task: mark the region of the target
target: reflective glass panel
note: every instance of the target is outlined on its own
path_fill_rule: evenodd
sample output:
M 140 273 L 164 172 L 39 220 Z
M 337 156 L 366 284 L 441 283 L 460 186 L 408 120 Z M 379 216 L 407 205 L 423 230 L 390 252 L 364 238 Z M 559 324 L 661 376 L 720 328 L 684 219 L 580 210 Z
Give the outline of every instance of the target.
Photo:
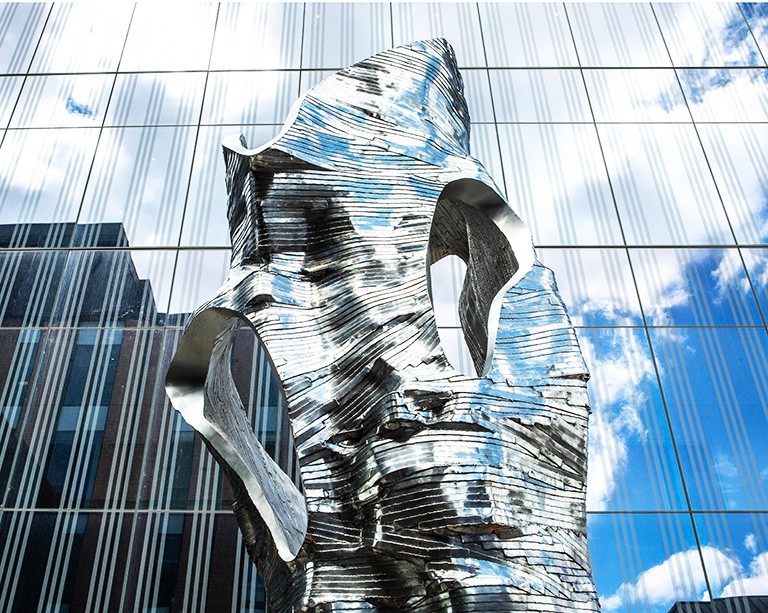
M 234 515 L 211 513 L 124 513 L 16 512 L 5 511 L 0 516 L 0 538 L 14 545 L 0 561 L 0 571 L 6 579 L 0 587 L 0 606 L 9 611 L 59 610 L 226 611 L 263 611 L 265 602 L 263 587 L 252 562 L 247 558 Z
M 412 3 L 394 2 L 392 6 L 392 12 L 394 39 L 394 46 L 411 43 L 416 41 L 440 37 L 446 38 L 455 50 L 459 67 L 476 67 L 486 65 L 482 45 L 483 37 L 481 33 L 476 4 L 470 3 Z
M 237 125 L 256 124 L 276 124 L 284 121 L 298 93 L 299 85 L 299 71 L 260 71 L 258 72 L 226 72 L 210 74 L 206 90 L 206 98 L 202 118 L 203 124 L 233 124 Z
M 755 292 L 764 318 L 768 315 L 768 249 L 741 249 L 742 256 L 746 265 L 752 288 Z
M 29 72 L 47 73 L 52 72 L 103 72 L 116 70 L 118 65 L 134 6 L 127 3 L 106 4 L 102 5 L 96 4 L 57 3 L 53 6 Z
M 0 572 L 5 579 L 0 587 L 0 606 L 4 611 L 65 610 L 121 610 L 121 597 L 130 592 L 127 561 L 130 557 L 130 540 L 134 517 L 129 514 L 78 513 L 66 512 L 7 512 L 0 514 L 0 538 L 11 545 L 7 555 L 0 559 Z
M 504 179 L 504 174 L 501 161 L 496 126 L 492 124 L 474 124 L 471 126 L 470 137 L 471 154 L 481 162 L 500 190 L 504 193 L 505 186 Z M 512 205 L 515 210 L 520 213 L 518 206 L 513 201 Z
M 49 223 L 75 220 L 82 200 L 82 195 L 99 134 L 99 129 L 63 129 L 59 130 L 8 130 L 0 148 L 0 223 Z
M 17 105 L 11 118 L 10 127 L 14 128 L 23 127 L 99 127 L 103 120 L 109 98 L 110 90 L 115 79 L 114 75 L 64 75 L 56 76 L 27 77 Z
M 646 611 L 657 613 L 666 613 L 678 601 L 698 601 L 708 587 L 690 518 L 687 514 L 671 515 L 630 515 L 610 514 L 588 516 L 588 527 L 592 565 L 602 608 L 604 612 Z M 690 609 L 685 613 L 711 613 L 711 606 L 699 609 Z
M 387 49 L 391 46 L 391 19 L 389 4 L 341 3 L 307 3 L 305 7 L 304 32 L 304 40 L 302 63 L 302 68 L 327 68 L 340 69 Z
M 45 351 L 38 351 L 32 371 L 35 375 L 21 404 L 16 394 L 7 397 L 11 403 L 4 411 L 18 406 L 19 416 L 15 429 L 1 441 L 6 449 L 2 468 L 7 480 L 5 504 L 9 506 L 68 507 L 83 508 L 134 507 L 146 449 L 144 437 L 150 420 L 156 381 L 163 373 L 158 370 L 163 343 L 163 330 L 136 330 L 84 328 L 52 330 L 45 342 Z M 55 403 L 52 408 L 45 405 L 49 400 Z M 25 348 L 20 341 L 16 349 Z M 55 387 L 49 383 L 60 379 Z
M 561 4 L 549 3 L 483 3 L 478 3 L 489 66 L 498 67 L 579 66 L 566 15 Z
M 566 5 L 582 66 L 669 66 L 671 63 L 653 13 L 650 4 L 638 3 L 570 3 Z
M 207 4 L 189 4 L 185 5 L 157 3 L 151 4 L 136 4 L 120 66 L 120 71 L 201 70 L 207 69 L 209 64 L 217 10 L 217 5 Z
M 23 77 L 0 77 L 0 128 L 5 129 L 8 125 L 13 110 L 17 103 L 19 94 L 23 81 Z
M 101 136 L 80 219 L 81 223 L 121 222 L 131 247 L 147 245 L 177 246 L 191 167 L 196 128 L 179 127 L 148 127 L 144 128 L 105 128 Z
M 762 322 L 738 249 L 657 249 L 653 250 L 631 249 L 630 253 L 642 304 L 649 325 L 675 325 L 679 326 L 698 325 L 761 325 Z
M 766 595 L 768 588 L 768 513 L 754 514 L 695 514 L 694 518 L 702 545 L 704 563 L 712 589 L 715 598 L 731 598 L 744 595 Z M 754 611 L 757 606 L 747 607 L 745 601 L 732 602 L 732 611 Z
M 109 126 L 179 125 L 196 124 L 199 118 L 206 73 L 132 74 L 118 74 L 105 122 Z
M 728 244 L 734 242 L 718 194 L 693 126 L 681 124 L 613 125 L 599 124 L 598 129 L 627 240 L 631 244 Z
M 582 328 L 578 330 L 579 341 L 591 375 L 588 387 L 592 411 L 589 427 L 587 490 L 587 511 L 628 510 L 678 510 L 686 508 L 685 497 L 653 364 L 644 331 L 639 329 Z
M 59 251 L 10 251 L 0 253 L 0 324 L 4 327 L 29 326 L 44 326 L 50 322 L 54 302 L 65 265 L 67 253 Z
M 169 310 L 168 325 L 185 325 L 190 314 L 205 301 L 213 297 L 227 276 L 230 262 L 230 251 L 225 249 L 203 251 L 193 250 L 180 251 L 175 273 Z
M 760 2 L 743 2 L 739 4 L 746 18 L 754 37 L 755 37 L 763 58 L 768 57 L 768 5 Z
M 45 343 L 47 331 L 38 329 L 0 330 L 0 411 L 0 480 L 6 488 L 11 482 L 10 475 L 12 471 L 13 460 L 20 442 L 18 435 L 20 420 L 29 395 L 40 375 L 39 369 L 36 369 L 38 355 L 41 345 Z
M 51 7 L 40 3 L 5 3 L 0 5 L 0 73 L 23 73 L 27 71 L 38 41 Z
M 666 43 L 675 66 L 687 66 L 765 65 L 737 3 L 708 3 L 707 5 L 695 3 L 658 3 L 653 6 Z
M 238 126 L 200 127 L 190 185 L 189 196 L 184 217 L 181 240 L 181 246 L 215 246 L 224 247 L 230 244 L 229 228 L 227 218 L 227 192 L 225 182 L 225 170 L 221 147 L 222 138 L 239 133 Z M 249 126 L 243 129 L 249 147 L 257 147 L 267 142 L 277 133 L 281 126 L 275 125 Z
M 699 125 L 698 129 L 706 155 L 713 173 L 732 228 L 739 243 L 764 244 L 768 239 L 768 156 L 765 145 L 768 141 L 768 125 L 752 124 L 732 124 L 730 125 Z
M 175 251 L 157 251 L 89 250 L 70 252 L 66 266 L 59 280 L 60 286 L 53 320 L 56 325 L 129 326 L 151 326 L 163 323 L 164 314 L 167 309 Z M 113 230 L 107 226 L 106 231 Z
M 277 68 L 298 68 L 300 64 L 301 37 L 304 13 L 303 3 L 286 3 L 264 2 L 248 4 L 225 3 L 220 5 L 211 60 L 211 70 L 247 70 Z
M 461 74 L 464 82 L 464 91 L 470 115 L 471 122 L 494 122 L 493 109 L 493 105 L 491 99 L 491 92 L 488 79 L 488 74 L 486 70 L 463 70 Z
M 728 121 L 743 122 L 768 122 L 768 70 L 760 69 L 720 69 L 714 70 L 688 69 L 677 71 L 694 120 L 698 122 L 724 122 Z
M 711 510 L 746 510 L 767 508 L 768 500 L 764 471 L 768 461 L 768 384 L 764 373 L 768 372 L 768 339 L 764 329 L 691 328 L 693 329 L 651 330 L 651 337 L 691 502 L 694 509 Z
M 591 121 L 591 115 L 580 71 L 573 70 L 491 70 L 490 75 L 497 121 L 504 122 L 582 122 Z
M 691 118 L 674 71 L 657 69 L 635 69 L 633 70 L 585 70 L 584 75 L 596 122 L 690 122 Z
M 621 244 L 621 239 L 616 216 L 594 127 L 586 124 L 507 125 L 498 126 L 508 195 L 511 204 L 529 225 L 537 245 Z
M 566 305 L 571 321 L 577 326 L 606 326 L 611 325 L 634 326 L 642 325 L 642 316 L 626 252 L 622 249 L 555 249 L 539 248 L 536 253 L 542 263 L 554 271 L 561 297 Z

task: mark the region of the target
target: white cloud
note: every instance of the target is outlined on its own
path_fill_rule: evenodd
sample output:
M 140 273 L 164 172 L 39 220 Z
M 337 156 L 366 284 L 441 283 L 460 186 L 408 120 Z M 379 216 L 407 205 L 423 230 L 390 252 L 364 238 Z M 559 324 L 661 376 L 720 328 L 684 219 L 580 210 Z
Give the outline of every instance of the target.
M 757 553 L 757 544 L 755 535 L 752 532 L 746 535 L 744 542 L 744 547 L 753 554 Z
M 717 486 L 728 508 L 732 509 L 736 507 L 740 501 L 741 487 L 739 480 L 739 471 L 731 456 L 718 450 L 714 455 L 714 471 L 717 478 Z
M 763 552 L 753 558 L 749 566 L 749 569 L 746 575 L 736 577 L 723 588 L 721 597 L 728 597 L 744 595 L 764 595 L 768 594 L 768 552 Z M 754 540 L 754 535 L 749 534 L 747 538 L 752 536 Z
M 690 598 L 695 594 L 702 594 L 706 589 L 706 581 L 702 568 L 699 553 L 695 548 L 673 554 L 663 562 L 640 573 L 635 581 L 623 583 L 613 594 L 599 597 L 604 611 L 614 611 L 633 602 L 642 602 L 655 605 L 666 605 L 678 600 Z M 718 549 L 710 546 L 703 546 L 701 552 L 711 583 L 718 586 L 741 575 L 741 566 L 739 562 Z
M 594 511 L 605 510 L 629 461 L 628 441 L 632 438 L 643 438 L 646 434 L 637 408 L 647 401 L 641 383 L 643 379 L 654 376 L 653 364 L 634 334 L 622 334 L 596 348 L 588 338 L 581 338 L 580 343 L 592 376 L 590 392 L 594 412 L 590 424 L 588 451 L 589 469 L 587 475 L 587 509 Z

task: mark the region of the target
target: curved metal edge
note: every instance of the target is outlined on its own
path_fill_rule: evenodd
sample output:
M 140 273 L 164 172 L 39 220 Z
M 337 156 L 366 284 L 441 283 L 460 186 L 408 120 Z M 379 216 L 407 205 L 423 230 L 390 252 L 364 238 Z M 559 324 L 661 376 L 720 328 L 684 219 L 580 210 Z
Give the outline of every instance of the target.
M 240 411 L 245 416 L 226 361 L 224 368 L 218 368 L 214 354 L 230 343 L 231 331 L 226 329 L 235 319 L 250 323 L 236 311 L 216 307 L 199 310 L 190 321 L 166 375 L 166 391 L 172 405 L 199 434 L 204 437 L 242 481 L 247 493 L 270 532 L 280 557 L 287 562 L 296 558 L 307 534 L 308 516 L 306 501 L 303 495 L 284 472 L 269 456 L 248 426 L 238 429 L 237 436 L 243 436 L 247 444 L 238 447 L 229 435 L 206 416 L 206 402 L 216 402 L 208 392 L 212 379 L 216 379 L 219 387 L 237 396 L 237 406 L 222 406 L 223 411 Z M 231 417 L 240 418 L 236 412 Z
M 531 232 L 527 225 L 514 211 L 507 201 L 489 185 L 473 177 L 462 177 L 450 181 L 443 189 L 437 200 L 453 199 L 462 201 L 484 214 L 500 231 L 506 239 L 518 263 L 518 269 L 513 275 L 497 292 L 489 305 L 486 325 L 487 333 L 487 344 L 483 366 L 477 376 L 485 376 L 491 370 L 502 304 L 507 291 L 518 283 L 532 268 L 536 260 Z M 494 254 L 490 251 L 482 255 L 492 258 Z

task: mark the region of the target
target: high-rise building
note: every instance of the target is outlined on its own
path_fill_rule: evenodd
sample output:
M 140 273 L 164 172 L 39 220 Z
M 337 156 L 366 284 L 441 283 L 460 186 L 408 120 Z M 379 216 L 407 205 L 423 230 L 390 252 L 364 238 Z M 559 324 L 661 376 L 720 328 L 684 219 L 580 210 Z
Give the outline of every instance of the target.
M 446 37 L 456 49 L 472 117 L 472 149 L 531 228 L 539 258 L 554 270 L 592 372 L 588 527 L 595 578 L 604 611 L 667 611 L 679 600 L 690 610 L 713 611 L 709 598 L 746 612 L 745 594 L 768 595 L 768 66 L 768 4 L 687 4 L 299 3 L 86 6 L 80 4 L 3 4 L 0 8 L 0 542 L 0 610 L 157 610 L 263 611 L 264 590 L 240 540 L 225 479 L 198 437 L 169 406 L 163 390 L 163 375 L 190 311 L 218 288 L 228 268 L 228 233 L 221 137 L 242 131 L 253 146 L 274 136 L 296 97 L 331 72 L 392 46 L 434 36 Z M 235 350 L 237 381 L 259 439 L 293 476 L 291 440 L 279 390 L 258 350 L 245 337 Z M 461 352 L 461 328 L 454 312 L 462 274 L 460 263 L 451 260 L 433 275 L 433 293 L 444 344 L 459 370 L 472 368 Z

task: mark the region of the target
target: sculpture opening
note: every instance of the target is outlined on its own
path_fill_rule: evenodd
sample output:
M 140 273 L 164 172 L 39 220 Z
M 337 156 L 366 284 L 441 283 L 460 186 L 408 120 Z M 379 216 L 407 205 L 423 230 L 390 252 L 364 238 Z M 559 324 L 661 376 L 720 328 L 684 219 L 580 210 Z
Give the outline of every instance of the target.
M 481 182 L 473 179 L 459 179 L 448 184 L 442 191 L 435 210 L 430 231 L 428 262 L 432 264 L 449 255 L 456 255 L 466 264 L 467 269 L 459 301 L 458 311 L 464 337 L 475 367 L 475 374 L 485 376 L 491 367 L 501 301 L 519 271 L 526 272 L 533 263 L 533 252 L 527 228 L 497 193 Z M 510 241 L 515 242 L 517 254 Z

